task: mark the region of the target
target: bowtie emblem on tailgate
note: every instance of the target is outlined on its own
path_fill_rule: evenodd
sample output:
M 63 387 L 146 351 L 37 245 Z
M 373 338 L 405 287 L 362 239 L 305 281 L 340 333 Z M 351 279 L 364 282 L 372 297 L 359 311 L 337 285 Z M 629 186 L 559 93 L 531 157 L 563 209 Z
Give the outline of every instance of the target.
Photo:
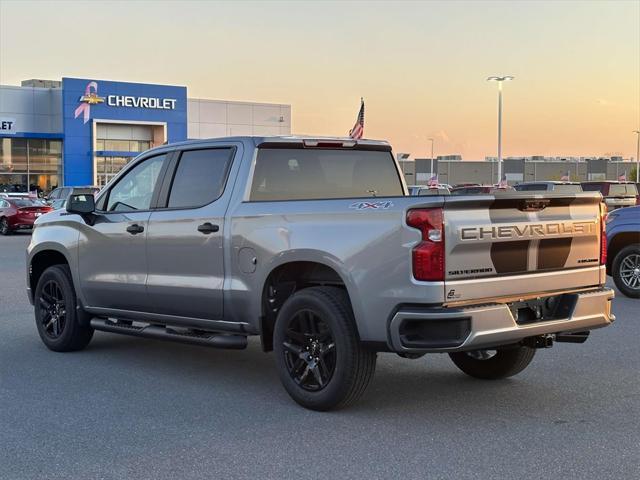
M 519 208 L 520 211 L 528 212 L 539 211 L 543 210 L 550 204 L 550 200 L 524 200 Z

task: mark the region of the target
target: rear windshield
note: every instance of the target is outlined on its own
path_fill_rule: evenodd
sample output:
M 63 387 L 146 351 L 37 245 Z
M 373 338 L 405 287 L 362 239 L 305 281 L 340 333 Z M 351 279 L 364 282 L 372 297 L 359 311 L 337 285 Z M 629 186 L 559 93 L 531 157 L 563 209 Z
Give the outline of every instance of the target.
M 25 199 L 16 199 L 12 200 L 12 202 L 16 207 L 21 208 L 26 207 L 43 206 L 43 204 L 41 201 Z
M 483 194 L 488 193 L 489 188 L 481 187 L 469 187 L 467 188 L 455 189 L 451 191 L 452 196 L 453 195 L 460 195 L 479 194 Z
M 609 196 L 636 196 L 637 192 L 635 184 L 611 184 L 609 191 Z
M 299 149 L 295 148 L 273 149 L 259 149 L 257 157 L 251 191 L 250 200 L 257 201 L 292 200 L 371 197 L 396 196 L 404 195 L 401 181 L 391 152 L 351 150 Z
M 602 193 L 604 189 L 604 185 L 602 184 L 582 184 L 582 187 L 583 191 L 597 191 L 601 193 Z
M 556 184 L 554 187 L 554 192 L 565 193 L 578 193 L 583 191 L 581 185 L 577 184 Z
M 544 191 L 548 190 L 547 185 L 545 184 L 521 184 L 514 187 L 516 191 Z

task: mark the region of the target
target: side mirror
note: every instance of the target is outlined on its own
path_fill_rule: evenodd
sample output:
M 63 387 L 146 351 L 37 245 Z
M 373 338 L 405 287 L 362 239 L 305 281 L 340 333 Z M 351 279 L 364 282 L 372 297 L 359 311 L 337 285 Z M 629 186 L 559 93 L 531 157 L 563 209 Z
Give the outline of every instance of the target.
M 66 212 L 82 215 L 93 213 L 95 210 L 95 200 L 93 195 L 89 194 L 77 194 L 73 195 L 70 195 L 67 201 L 66 206 Z

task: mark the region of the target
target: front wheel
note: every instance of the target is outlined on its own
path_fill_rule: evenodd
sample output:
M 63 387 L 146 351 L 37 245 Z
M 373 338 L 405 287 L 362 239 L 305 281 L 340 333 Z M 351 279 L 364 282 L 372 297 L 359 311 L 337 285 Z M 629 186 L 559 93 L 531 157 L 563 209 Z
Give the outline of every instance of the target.
M 82 310 L 77 309 L 77 302 L 70 271 L 68 265 L 56 265 L 48 268 L 43 272 L 38 281 L 34 297 L 35 317 L 38 332 L 44 344 L 51 350 L 61 352 L 80 350 L 87 346 L 93 335 L 94 330 L 85 322 L 81 322 Z
M 11 233 L 11 229 L 8 222 L 7 218 L 3 218 L 1 219 L 0 220 L 0 234 L 5 236 L 10 234 Z
M 465 352 L 453 352 L 449 354 L 451 359 L 458 368 L 466 374 L 476 378 L 485 379 L 501 379 L 516 375 L 525 369 L 532 360 L 535 354 L 535 349 L 525 346 L 511 346 L 497 349 L 478 350 Z
M 615 284 L 619 291 L 626 296 L 632 298 L 640 298 L 640 244 L 632 244 L 622 249 L 615 257 L 612 264 L 612 276 Z
M 333 287 L 311 287 L 297 292 L 286 301 L 277 317 L 274 333 L 274 350 L 278 372 L 284 387 L 295 401 L 306 408 L 322 411 L 343 407 L 355 401 L 363 394 L 375 371 L 376 353 L 364 348 L 359 341 L 349 300 L 345 290 Z

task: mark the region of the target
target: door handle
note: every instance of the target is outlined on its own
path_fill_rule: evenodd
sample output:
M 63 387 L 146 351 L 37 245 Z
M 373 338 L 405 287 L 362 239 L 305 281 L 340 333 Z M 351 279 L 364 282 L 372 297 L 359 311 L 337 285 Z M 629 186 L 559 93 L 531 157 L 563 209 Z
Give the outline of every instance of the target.
M 127 232 L 133 235 L 135 235 L 144 231 L 144 227 L 141 226 L 137 224 L 133 224 L 129 226 L 126 229 Z
M 219 227 L 218 225 L 214 225 L 210 222 L 206 222 L 198 226 L 197 229 L 200 232 L 204 234 L 208 234 L 219 231 Z

